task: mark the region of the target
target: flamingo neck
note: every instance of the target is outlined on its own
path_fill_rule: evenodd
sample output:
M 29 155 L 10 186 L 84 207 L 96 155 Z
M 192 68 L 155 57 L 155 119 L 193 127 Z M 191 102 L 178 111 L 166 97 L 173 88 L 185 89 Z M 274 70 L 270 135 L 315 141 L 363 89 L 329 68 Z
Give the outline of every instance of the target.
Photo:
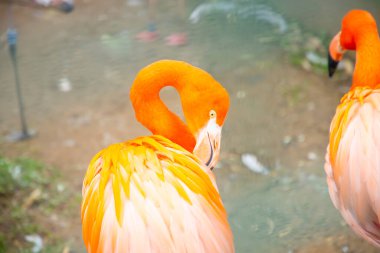
M 171 86 L 177 90 L 182 100 L 183 96 L 186 96 L 183 88 L 186 84 L 185 76 L 189 70 L 187 66 L 169 64 L 164 61 L 159 64 L 150 65 L 141 71 L 137 77 L 131 89 L 130 97 L 135 110 L 137 120 L 154 134 L 163 136 L 178 144 L 192 153 L 196 143 L 195 138 L 187 126 L 179 117 L 169 110 L 159 97 L 160 90 L 164 87 Z
M 380 42 L 378 34 L 376 27 L 369 27 L 366 29 L 362 29 L 357 33 L 355 37 L 356 47 L 356 64 L 353 76 L 353 84 L 352 88 L 360 86 L 368 86 L 372 88 L 380 84 Z

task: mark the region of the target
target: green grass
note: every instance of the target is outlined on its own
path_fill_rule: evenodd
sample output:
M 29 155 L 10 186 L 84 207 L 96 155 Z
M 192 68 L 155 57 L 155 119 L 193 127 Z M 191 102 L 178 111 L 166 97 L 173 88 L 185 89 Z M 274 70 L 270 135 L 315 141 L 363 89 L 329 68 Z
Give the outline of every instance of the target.
M 60 177 L 56 170 L 37 161 L 27 158 L 19 158 L 11 160 L 0 155 L 0 209 L 2 213 L 0 217 L 0 253 L 11 252 L 31 252 L 32 244 L 25 240 L 25 235 L 38 234 L 44 239 L 44 249 L 40 252 L 61 252 L 64 244 L 57 238 L 53 238 L 50 234 L 47 227 L 43 226 L 52 222 L 46 219 L 53 213 L 60 212 L 65 202 L 71 203 L 70 199 L 72 194 L 66 187 L 63 191 L 59 191 L 57 185 L 63 183 L 59 183 Z M 33 192 L 38 196 L 33 199 Z

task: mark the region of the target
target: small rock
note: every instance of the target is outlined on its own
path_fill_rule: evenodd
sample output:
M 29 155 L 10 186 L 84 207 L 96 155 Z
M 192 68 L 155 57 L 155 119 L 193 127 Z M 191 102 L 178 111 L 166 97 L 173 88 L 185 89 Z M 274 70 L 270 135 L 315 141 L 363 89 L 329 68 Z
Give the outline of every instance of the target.
M 62 78 L 59 80 L 58 87 L 61 92 L 68 92 L 72 90 L 72 89 L 71 83 L 68 78 Z
M 61 183 L 58 183 L 57 186 L 57 191 L 59 192 L 63 192 L 65 189 L 65 185 Z
M 241 157 L 242 163 L 250 170 L 256 173 L 262 174 L 263 175 L 267 175 L 269 174 L 269 170 L 265 167 L 258 161 L 257 157 L 251 154 L 243 154 Z
M 292 141 L 293 138 L 291 136 L 287 135 L 286 137 L 285 135 L 282 141 L 282 142 L 285 146 L 289 145 Z
M 30 234 L 32 235 L 27 235 L 25 236 L 25 240 L 33 244 L 33 248 L 30 250 L 34 253 L 37 253 L 42 251 L 43 247 L 43 240 L 41 236 L 37 234 Z
M 238 99 L 242 99 L 246 97 L 246 95 L 245 91 L 238 91 L 236 95 L 236 96 Z
M 318 157 L 316 153 L 314 152 L 310 152 L 307 154 L 307 158 L 312 161 L 315 161 Z
M 350 251 L 348 246 L 346 245 L 344 245 L 341 249 L 342 252 L 344 253 L 348 253 Z

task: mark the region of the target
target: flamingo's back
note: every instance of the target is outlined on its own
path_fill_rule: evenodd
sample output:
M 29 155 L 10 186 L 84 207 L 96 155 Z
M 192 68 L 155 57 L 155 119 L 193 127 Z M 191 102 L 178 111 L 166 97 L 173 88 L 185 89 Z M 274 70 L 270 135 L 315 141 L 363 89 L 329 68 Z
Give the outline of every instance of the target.
M 331 198 L 336 208 L 338 208 L 347 222 L 353 229 L 357 233 L 378 246 L 380 246 L 380 227 L 379 223 L 380 211 L 380 100 L 380 87 L 374 89 L 366 87 L 358 87 L 353 89 L 341 99 L 341 103 L 338 107 L 330 129 L 331 135 L 326 160 L 325 168 Z
M 83 227 L 83 238 L 88 251 L 92 253 L 97 252 L 124 252 L 139 253 L 143 252 L 162 253 L 229 253 L 234 252 L 232 234 L 228 224 L 226 213 L 211 173 L 206 173 L 206 169 L 202 167 L 196 157 L 178 145 L 161 136 L 140 137 L 128 142 L 112 145 L 98 153 L 91 161 L 83 185 L 82 219 Z

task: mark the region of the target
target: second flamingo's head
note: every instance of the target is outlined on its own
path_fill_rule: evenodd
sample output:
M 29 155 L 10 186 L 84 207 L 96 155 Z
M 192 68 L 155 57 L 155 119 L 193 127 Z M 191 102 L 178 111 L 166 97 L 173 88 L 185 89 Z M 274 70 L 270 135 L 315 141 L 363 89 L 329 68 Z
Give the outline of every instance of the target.
M 376 29 L 376 22 L 372 15 L 368 12 L 363 10 L 352 10 L 345 15 L 342 21 L 341 31 L 336 34 L 330 43 L 329 48 L 328 64 L 329 76 L 331 77 L 334 73 L 338 65 L 339 61 L 341 61 L 344 53 L 347 50 L 356 50 L 357 46 L 358 39 L 361 33 L 365 33 L 369 29 Z

